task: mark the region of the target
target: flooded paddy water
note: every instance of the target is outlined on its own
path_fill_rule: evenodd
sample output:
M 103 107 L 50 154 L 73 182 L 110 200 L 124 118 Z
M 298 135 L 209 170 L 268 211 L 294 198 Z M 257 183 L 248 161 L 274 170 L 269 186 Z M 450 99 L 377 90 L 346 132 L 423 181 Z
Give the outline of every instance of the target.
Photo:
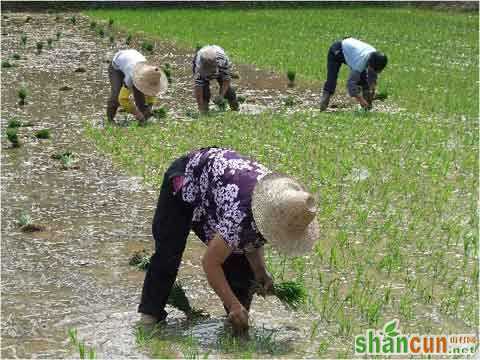
M 76 25 L 68 21 L 73 14 L 50 15 L 41 13 L 6 13 L 2 21 L 2 58 L 10 58 L 17 52 L 21 59 L 12 61 L 14 67 L 2 69 L 2 104 L 1 123 L 3 132 L 8 121 L 14 118 L 33 125 L 19 129 L 21 147 L 12 149 L 6 141 L 2 141 L 2 358 L 49 357 L 70 357 L 73 350 L 68 341 L 67 330 L 75 327 L 81 339 L 96 349 L 99 357 L 112 358 L 126 357 L 141 358 L 148 356 L 135 345 L 134 331 L 138 316 L 136 309 L 139 300 L 144 274 L 127 264 L 133 252 L 146 248 L 150 252 L 153 248 L 150 226 L 158 194 L 139 178 L 130 176 L 117 167 L 82 134 L 85 122 L 102 126 L 109 89 L 107 71 L 108 63 L 116 51 L 126 47 L 124 33 L 113 43 L 89 29 L 89 20 L 76 14 Z M 273 335 L 266 357 L 317 357 L 319 349 L 326 344 L 330 346 L 326 355 L 335 356 L 339 350 L 352 349 L 341 337 L 335 338 L 337 324 L 320 320 L 321 316 L 315 313 L 287 310 L 275 298 L 255 299 L 252 308 L 253 332 Z M 193 306 L 207 310 L 211 318 L 193 323 L 187 322 L 183 314 L 171 308 L 168 322 L 163 330 L 166 335 L 194 338 L 203 353 L 229 355 L 218 350 L 218 343 L 226 332 L 224 312 L 221 303 L 207 284 L 200 262 L 203 245 L 192 235 L 178 275 Z M 246 101 L 240 110 L 254 115 L 264 111 L 317 111 L 320 91 L 302 86 L 288 89 L 286 77 L 247 65 L 235 65 L 240 78 L 233 81 Z M 155 52 L 146 58 L 172 66 L 172 86 L 160 102 L 168 107 L 168 121 L 197 121 L 188 114 L 196 107 L 192 93 L 191 64 L 193 50 L 180 49 L 167 42 L 155 41 Z M 35 223 L 46 226 L 45 232 L 23 233 L 17 222 L 22 213 L 29 213 Z M 333 111 L 352 111 L 356 105 L 340 95 L 333 100 Z M 60 161 L 51 156 L 70 150 L 74 155 L 75 167 L 64 169 Z M 425 316 L 435 329 L 446 322 L 445 317 L 426 307 Z M 50 50 L 46 45 L 40 54 L 36 54 L 36 43 L 56 36 L 58 30 L 62 34 Z M 28 90 L 25 107 L 18 106 L 17 91 L 23 84 Z M 386 101 L 376 106 L 377 111 L 395 112 L 401 110 Z M 52 139 L 40 140 L 34 136 L 35 130 L 51 129 Z M 369 176 L 362 168 L 351 175 L 360 182 Z M 141 35 L 134 35 L 131 47 L 140 48 Z M 19 44 L 21 32 L 28 35 L 26 48 Z M 287 109 L 284 102 L 291 95 L 295 104 Z M 128 122 L 130 118 L 118 113 L 118 122 Z M 467 331 L 462 322 L 450 327 Z M 401 293 L 405 289 L 400 285 L 391 291 Z M 86 72 L 75 72 L 82 66 Z M 342 276 L 342 284 L 348 281 Z

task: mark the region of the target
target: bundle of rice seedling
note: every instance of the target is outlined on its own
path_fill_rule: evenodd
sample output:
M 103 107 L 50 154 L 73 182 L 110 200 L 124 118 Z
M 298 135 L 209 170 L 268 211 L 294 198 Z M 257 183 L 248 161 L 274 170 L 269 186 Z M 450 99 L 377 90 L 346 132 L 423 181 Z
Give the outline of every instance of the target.
M 284 281 L 274 285 L 273 293 L 279 300 L 287 306 L 295 309 L 306 301 L 307 296 L 307 292 L 303 283 L 299 282 L 291 281 Z
M 129 262 L 129 265 L 135 266 L 136 267 L 140 270 L 147 270 L 150 263 L 150 255 L 147 254 L 146 250 L 141 250 L 143 251 L 138 251 L 134 253 Z

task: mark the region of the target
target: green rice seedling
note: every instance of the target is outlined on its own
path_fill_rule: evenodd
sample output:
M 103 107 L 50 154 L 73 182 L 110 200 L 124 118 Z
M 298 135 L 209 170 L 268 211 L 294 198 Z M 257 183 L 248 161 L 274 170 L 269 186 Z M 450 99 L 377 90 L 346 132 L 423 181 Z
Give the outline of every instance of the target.
M 53 159 L 57 160 L 61 160 L 62 157 L 67 156 L 74 156 L 74 154 L 70 151 L 63 151 L 65 152 L 53 154 L 51 157 Z
M 288 85 L 290 87 L 294 87 L 295 85 L 296 72 L 293 70 L 289 70 L 287 71 Z
M 96 21 L 91 21 L 90 24 L 90 28 L 91 30 L 95 30 L 95 29 L 97 25 Z
M 18 140 L 18 137 L 17 128 L 8 128 L 5 132 L 5 133 L 7 136 L 8 142 L 9 140 L 12 145 L 12 147 L 20 147 L 20 140 Z
M 242 95 L 238 95 L 237 98 L 238 103 L 245 103 L 246 101 L 246 97 Z
M 132 35 L 129 33 L 126 38 L 125 41 L 126 45 L 130 45 L 132 40 Z
M 150 42 L 148 41 L 144 41 L 141 46 L 142 49 L 146 51 L 152 53 L 154 49 L 154 45 Z
M 30 215 L 26 212 L 22 212 L 18 220 L 18 224 L 20 227 L 32 224 L 32 219 Z
M 35 132 L 35 137 L 39 139 L 49 139 L 51 137 L 50 130 L 48 129 L 42 129 Z
M 4 68 L 11 68 L 13 66 L 12 63 L 11 63 L 7 60 L 2 60 L 1 63 L 1 67 Z
M 26 101 L 27 93 L 27 89 L 25 87 L 21 87 L 17 92 L 17 93 L 19 99 L 19 103 L 17 103 L 21 106 L 25 105 Z
M 285 281 L 274 284 L 273 293 L 283 304 L 290 308 L 297 309 L 301 305 L 305 303 L 307 298 L 307 292 L 305 286 L 302 282 L 296 281 Z
M 69 19 L 72 25 L 75 25 L 77 20 L 76 17 L 77 16 L 71 16 L 73 17 L 69 17 L 71 18 Z
M 112 27 L 114 23 L 114 21 L 111 17 L 108 22 L 109 27 Z
M 165 64 L 162 69 L 166 77 L 167 77 L 168 83 L 172 83 L 171 70 L 170 66 L 166 66 L 166 64 Z
M 43 46 L 43 42 L 40 41 L 36 43 L 36 46 L 37 54 L 40 54 L 42 52 Z
M 226 108 L 227 102 L 225 98 L 221 96 L 216 96 L 214 100 L 214 103 L 217 107 L 219 111 L 226 111 Z
M 62 34 L 59 30 L 57 33 L 56 31 L 56 40 L 59 41 Z
M 71 153 L 65 153 L 61 156 L 60 160 L 62 163 L 62 168 L 65 169 L 69 169 L 73 167 L 74 159 L 74 155 Z
M 99 28 L 98 30 L 97 28 L 97 33 L 102 39 L 105 35 L 105 32 L 103 28 Z
M 31 16 L 27 16 L 25 19 L 25 23 L 29 23 L 32 19 L 32 17 Z
M 27 41 L 28 38 L 26 34 L 22 34 L 21 37 L 21 42 L 22 46 L 24 46 L 25 48 Z
M 49 49 L 52 49 L 53 40 L 52 38 L 48 38 L 47 40 L 47 44 Z
M 79 340 L 77 334 L 77 330 L 71 328 L 68 330 L 68 334 L 71 345 L 73 345 L 78 351 L 80 360 L 81 359 L 87 359 L 92 360 L 96 359 L 96 352 L 94 348 L 90 348 L 86 346 L 84 342 Z
M 129 261 L 129 265 L 137 267 L 139 270 L 143 270 L 143 271 L 147 270 L 150 263 L 150 256 L 144 248 L 142 251 L 139 251 L 135 252 Z
M 110 35 L 109 37 L 109 41 L 112 45 L 114 43 L 115 39 L 113 35 Z
M 12 59 L 16 60 L 20 60 L 21 58 L 21 56 L 19 54 L 15 53 L 12 55 Z
M 58 16 L 55 16 L 55 22 L 61 21 L 60 20 L 60 16 L 56 15 Z
M 284 101 L 284 105 L 287 107 L 291 107 L 295 105 L 296 102 L 293 96 L 289 95 Z
M 374 100 L 378 100 L 383 101 L 387 99 L 388 97 L 388 91 L 386 90 L 382 90 L 375 94 L 374 99 Z
M 162 107 L 155 109 L 152 111 L 152 115 L 156 118 L 159 119 L 166 118 L 167 116 L 167 110 L 163 105 Z
M 7 128 L 17 128 L 22 126 L 22 124 L 19 120 L 13 119 L 12 119 L 8 121 Z

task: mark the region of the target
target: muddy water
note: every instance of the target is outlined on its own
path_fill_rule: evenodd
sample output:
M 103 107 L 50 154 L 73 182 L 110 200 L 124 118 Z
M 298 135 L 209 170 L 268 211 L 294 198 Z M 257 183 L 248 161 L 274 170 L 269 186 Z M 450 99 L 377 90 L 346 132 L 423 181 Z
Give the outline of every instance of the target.
M 73 26 L 66 21 L 70 14 L 61 14 L 58 23 L 53 15 L 8 13 L 2 20 L 2 59 L 10 58 L 15 52 L 21 56 L 21 60 L 10 60 L 16 66 L 2 70 L 1 123 L 3 132 L 8 121 L 13 118 L 33 124 L 18 130 L 22 147 L 14 149 L 2 138 L 2 334 L 2 358 L 65 357 L 72 353 L 67 337 L 67 329 L 75 328 L 88 345 L 95 347 L 99 356 L 108 358 L 145 357 L 135 346 L 133 332 L 138 316 L 136 310 L 144 274 L 128 266 L 128 260 L 133 252 L 142 248 L 152 249 L 150 226 L 156 200 L 157 192 L 143 185 L 142 179 L 127 176 L 117 168 L 81 134 L 84 122 L 102 123 L 108 88 L 106 62 L 122 44 L 110 45 L 107 39 L 100 41 L 88 28 L 88 20 L 77 16 L 77 25 Z M 223 330 L 224 316 L 221 304 L 207 285 L 201 270 L 199 258 L 202 246 L 198 240 L 191 240 L 179 275 L 194 306 L 204 308 L 212 315 L 211 319 L 189 328 L 182 327 L 183 316 L 173 310 L 169 326 L 194 335 L 205 345 L 214 344 Z M 252 316 L 258 328 L 265 325 L 284 330 L 278 341 L 296 342 L 304 336 L 297 316 L 285 310 L 273 299 L 265 302 L 256 300 Z M 175 83 L 165 100 L 172 110 L 175 101 L 182 97 L 185 108 L 194 107 L 190 91 L 189 56 L 177 52 L 161 52 L 174 66 Z M 23 212 L 29 213 L 35 223 L 47 226 L 46 232 L 23 233 L 16 222 Z M 65 170 L 51 155 L 68 150 L 75 154 L 76 168 Z M 23 84 L 28 90 L 27 105 L 19 107 L 16 92 Z M 34 132 L 43 128 L 51 129 L 52 137 L 49 141 L 34 138 Z M 56 31 L 62 31 L 60 40 L 54 42 L 52 50 L 47 48 L 46 38 L 55 38 Z M 20 46 L 20 35 L 23 31 L 28 36 L 27 47 Z M 44 41 L 44 51 L 36 54 L 36 41 Z M 87 68 L 85 73 L 74 72 L 80 66 Z M 259 90 L 272 95 L 273 88 Z M 60 91 L 62 86 L 69 86 L 72 90 Z M 24 23 L 29 14 L 33 20 Z M 171 115 L 182 115 L 171 110 Z

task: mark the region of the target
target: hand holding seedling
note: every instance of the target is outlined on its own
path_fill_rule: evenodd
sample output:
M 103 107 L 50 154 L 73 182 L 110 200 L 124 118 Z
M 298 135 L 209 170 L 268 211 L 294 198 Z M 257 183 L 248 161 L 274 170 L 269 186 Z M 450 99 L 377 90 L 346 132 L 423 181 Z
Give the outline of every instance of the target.
M 236 303 L 238 304 L 233 305 L 229 312 L 228 317 L 232 324 L 233 328 L 235 334 L 240 335 L 245 333 L 248 329 L 249 324 L 248 323 L 249 318 L 248 311 L 240 303 Z

